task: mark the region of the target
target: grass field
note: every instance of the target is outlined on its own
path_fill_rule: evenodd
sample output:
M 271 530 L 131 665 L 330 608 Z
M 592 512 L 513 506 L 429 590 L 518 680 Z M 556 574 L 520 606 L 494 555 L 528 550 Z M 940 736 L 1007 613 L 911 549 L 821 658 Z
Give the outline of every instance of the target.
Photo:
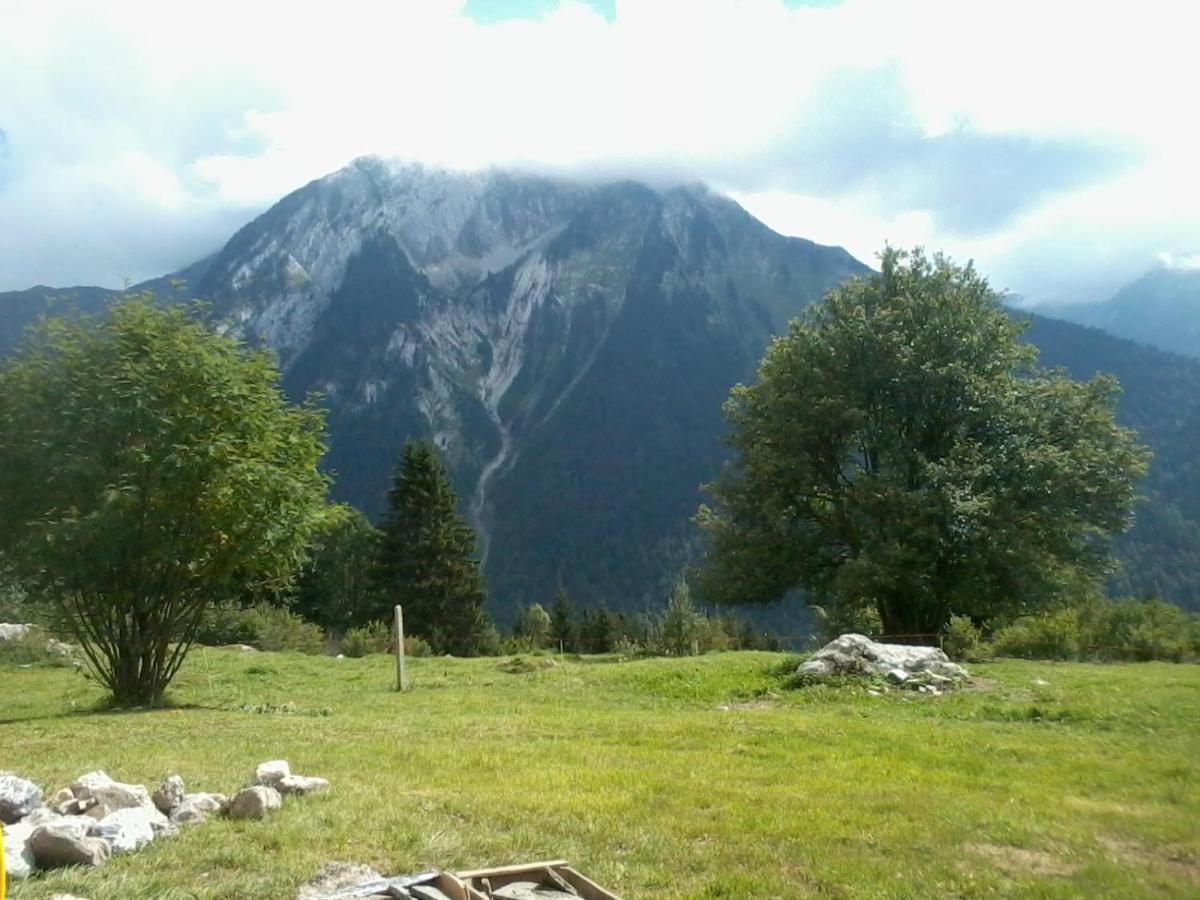
M 54 872 L 14 887 L 13 900 L 70 892 L 95 900 L 154 898 L 287 898 L 328 859 L 364 862 L 390 874 L 561 857 L 627 898 L 916 897 L 1200 897 L 1200 666 L 1161 664 L 1110 666 L 1005 662 L 976 665 L 976 684 L 955 696 L 871 695 L 860 687 L 786 687 L 795 658 L 756 652 L 667 660 L 565 659 L 531 671 L 496 660 L 410 660 L 413 691 L 393 693 L 391 661 L 209 650 L 194 652 L 173 690 L 174 709 L 146 712 L 96 712 L 101 691 L 72 669 L 0 667 L 0 769 L 12 769 L 55 791 L 85 771 L 101 768 L 120 780 L 153 784 L 167 774 L 180 773 L 191 790 L 233 792 L 264 759 L 287 758 L 295 771 L 331 779 L 328 793 L 292 801 L 263 823 L 216 820 L 94 870 Z

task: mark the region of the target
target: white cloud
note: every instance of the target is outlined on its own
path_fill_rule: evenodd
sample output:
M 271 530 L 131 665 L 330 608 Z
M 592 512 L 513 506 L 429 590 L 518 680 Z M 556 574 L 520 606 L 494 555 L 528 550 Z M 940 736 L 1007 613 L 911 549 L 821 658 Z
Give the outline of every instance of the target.
M 333 7 L 217 0 L 203 5 L 9 0 L 0 11 L 0 121 L 10 152 L 0 159 L 0 232 L 19 237 L 0 242 L 0 290 L 41 282 L 115 282 L 119 274 L 150 277 L 216 248 L 234 225 L 288 191 L 365 153 L 391 154 L 461 167 L 512 163 L 575 170 L 674 172 L 731 188 L 750 210 L 778 229 L 845 246 L 867 261 L 886 242 L 942 247 L 958 257 L 973 256 L 994 281 L 1031 296 L 1073 297 L 1116 286 L 1113 280 L 1152 264 L 1156 253 L 1186 254 L 1200 249 L 1200 204 L 1191 168 L 1200 148 L 1189 119 L 1197 73 L 1190 42 L 1200 18 L 1186 3 L 1130 4 L 851 0 L 837 7 L 790 8 L 774 0 L 624 0 L 611 23 L 581 3 L 565 2 L 543 19 L 479 26 L 452 0 L 397 4 L 345 0 Z

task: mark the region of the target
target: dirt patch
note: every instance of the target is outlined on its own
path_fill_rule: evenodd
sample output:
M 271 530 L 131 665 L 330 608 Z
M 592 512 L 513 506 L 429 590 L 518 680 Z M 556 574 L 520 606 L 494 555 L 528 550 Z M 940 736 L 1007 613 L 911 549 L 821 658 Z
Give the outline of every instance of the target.
M 1148 848 L 1136 843 L 1115 838 L 1103 836 L 1098 838 L 1098 842 L 1107 850 L 1122 861 L 1153 868 L 1166 872 L 1173 876 L 1200 885 L 1200 862 L 1191 857 L 1181 848 L 1176 848 L 1168 845 L 1158 848 Z
M 1068 876 L 1074 874 L 1080 867 L 1053 853 L 1001 845 L 983 844 L 971 844 L 964 846 L 966 850 L 983 857 L 995 868 L 1011 876 L 1037 875 L 1042 876 Z
M 1141 818 L 1146 818 L 1154 815 L 1153 810 L 1146 807 L 1120 803 L 1113 801 L 1097 800 L 1089 798 L 1072 796 L 1065 798 L 1065 802 L 1081 810 L 1104 815 L 1123 815 Z

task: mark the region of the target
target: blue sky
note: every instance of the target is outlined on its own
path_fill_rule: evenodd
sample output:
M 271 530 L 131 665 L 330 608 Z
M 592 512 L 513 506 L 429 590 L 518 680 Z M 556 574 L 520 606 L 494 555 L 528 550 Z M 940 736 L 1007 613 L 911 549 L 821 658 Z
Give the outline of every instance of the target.
M 1163 258 L 1191 258 L 1200 248 L 1200 131 L 1192 123 L 1200 71 L 1193 44 L 1200 22 L 1195 6 L 1167 0 L 1138 2 L 891 0 L 798 3 L 775 0 L 442 0 L 400 3 L 342 0 L 335 7 L 229 0 L 183 5 L 144 0 L 3 0 L 0 17 L 0 290 L 46 284 L 118 284 L 177 269 L 218 248 L 240 226 L 291 190 L 368 153 L 457 168 L 515 165 L 570 176 L 702 180 L 729 194 L 776 230 L 846 247 L 867 262 L 885 244 L 923 244 L 975 262 L 994 284 L 1038 300 L 1101 299 Z

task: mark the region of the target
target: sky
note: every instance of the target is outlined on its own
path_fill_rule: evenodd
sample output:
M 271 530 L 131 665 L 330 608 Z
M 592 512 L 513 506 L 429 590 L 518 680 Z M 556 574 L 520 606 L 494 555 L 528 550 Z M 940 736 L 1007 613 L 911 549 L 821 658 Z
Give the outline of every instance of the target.
M 1057 0 L 852 0 L 810 3 L 763 0 L 441 0 L 320 4 L 218 0 L 187 4 L 121 0 L 1 0 L 0 31 L 0 290 L 79 284 L 118 286 L 178 269 L 216 250 L 242 225 L 290 191 L 367 153 L 457 168 L 513 165 L 561 174 L 706 181 L 780 232 L 842 246 L 868 263 L 885 244 L 927 247 L 976 264 L 994 286 L 1036 302 L 1102 299 L 1156 264 L 1195 265 L 1200 251 L 1200 127 L 1194 124 L 1200 69 L 1194 47 L 1200 4 L 1143 0 L 1136 3 Z

